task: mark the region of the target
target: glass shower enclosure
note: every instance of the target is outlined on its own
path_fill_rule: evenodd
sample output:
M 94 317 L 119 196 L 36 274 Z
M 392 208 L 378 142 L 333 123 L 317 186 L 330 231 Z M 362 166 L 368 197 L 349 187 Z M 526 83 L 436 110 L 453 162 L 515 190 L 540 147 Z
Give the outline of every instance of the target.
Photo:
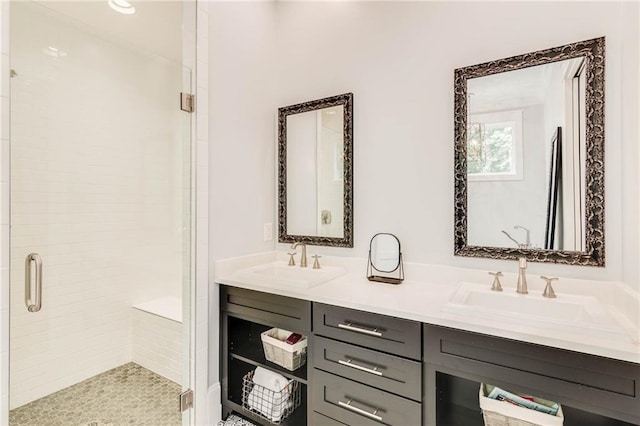
M 178 408 L 178 393 L 190 387 L 189 342 L 191 271 L 191 115 L 180 108 L 180 92 L 191 93 L 191 72 L 178 60 L 149 52 L 134 43 L 129 43 L 40 3 L 12 2 L 10 6 L 11 53 L 11 205 L 10 424 L 42 424 L 43 417 L 51 424 L 182 424 L 183 417 Z

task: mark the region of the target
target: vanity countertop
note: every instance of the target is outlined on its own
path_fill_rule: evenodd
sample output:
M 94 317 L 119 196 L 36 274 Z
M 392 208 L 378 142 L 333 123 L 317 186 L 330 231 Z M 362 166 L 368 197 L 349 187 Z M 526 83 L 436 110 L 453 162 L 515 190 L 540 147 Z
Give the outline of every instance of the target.
M 215 282 L 221 284 L 387 315 L 426 323 L 595 355 L 640 364 L 640 299 L 637 293 L 621 282 L 597 282 L 564 278 L 556 290 L 559 299 L 564 294 L 593 295 L 606 307 L 611 315 L 625 324 L 629 339 L 611 339 L 591 333 L 587 325 L 580 333 L 538 327 L 530 321 L 508 321 L 486 317 L 482 318 L 450 311 L 445 308 L 461 282 L 486 283 L 489 288 L 491 281 L 486 271 L 481 271 L 442 266 L 405 263 L 404 267 L 407 278 L 400 286 L 368 281 L 365 276 L 366 260 L 349 258 L 329 257 L 322 258 L 325 264 L 346 268 L 346 274 L 310 288 L 304 288 L 278 282 L 249 279 L 235 272 L 246 268 L 279 260 L 284 261 L 285 253 L 268 252 L 236 258 L 223 260 L 216 262 Z M 503 287 L 505 292 L 515 292 L 515 274 L 504 274 Z M 543 285 L 536 282 L 529 284 L 530 294 L 542 293 Z M 606 292 L 602 292 L 602 285 L 610 286 Z

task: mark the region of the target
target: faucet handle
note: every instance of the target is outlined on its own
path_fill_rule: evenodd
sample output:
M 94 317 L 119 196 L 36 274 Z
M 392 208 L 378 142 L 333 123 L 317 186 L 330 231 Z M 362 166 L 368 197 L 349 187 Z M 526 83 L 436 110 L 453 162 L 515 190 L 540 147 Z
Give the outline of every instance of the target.
M 491 288 L 492 291 L 496 291 L 500 292 L 503 291 L 500 281 L 500 277 L 504 276 L 503 275 L 502 272 L 499 271 L 494 273 L 490 272 L 488 274 L 494 276 L 494 279 Z
M 556 298 L 556 296 L 554 290 L 552 286 L 552 282 L 560 279 L 556 277 L 551 277 L 541 276 L 539 277 L 546 281 L 546 286 L 543 293 L 543 297 L 550 298 Z
M 312 258 L 314 258 L 313 269 L 320 269 L 320 267 L 319 260 L 317 260 L 323 256 L 315 255 L 313 255 Z
M 289 252 L 287 253 L 290 257 L 288 264 L 288 266 L 295 266 L 295 261 L 294 256 L 298 253 L 294 252 Z

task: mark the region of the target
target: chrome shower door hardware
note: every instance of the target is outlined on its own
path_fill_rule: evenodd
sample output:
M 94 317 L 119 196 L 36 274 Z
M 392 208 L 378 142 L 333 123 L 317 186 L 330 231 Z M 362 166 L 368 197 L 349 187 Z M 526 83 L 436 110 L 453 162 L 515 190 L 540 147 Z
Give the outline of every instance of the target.
M 195 111 L 195 102 L 194 95 L 182 92 L 180 94 L 180 109 L 185 112 L 192 113 Z
M 42 261 L 40 255 L 36 253 L 30 253 L 25 260 L 25 304 L 29 312 L 36 312 L 40 311 L 42 304 Z M 31 289 L 31 263 L 35 261 L 35 280 L 36 284 L 35 295 L 35 302 L 32 302 L 31 297 L 32 290 Z

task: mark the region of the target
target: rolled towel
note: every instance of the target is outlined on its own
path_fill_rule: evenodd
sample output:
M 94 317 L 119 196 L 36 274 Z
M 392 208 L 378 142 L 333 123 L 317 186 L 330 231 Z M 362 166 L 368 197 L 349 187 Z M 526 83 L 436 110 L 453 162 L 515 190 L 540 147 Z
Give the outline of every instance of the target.
M 284 376 L 261 367 L 257 367 L 254 372 L 253 377 L 253 382 L 258 385 L 262 386 L 270 390 L 275 392 L 279 392 L 286 388 L 288 384 L 288 380 Z
M 277 424 L 285 414 L 291 404 L 290 397 L 290 381 L 278 374 L 258 366 L 254 372 L 252 381 L 254 385 L 248 396 L 247 401 L 248 406 L 253 410 L 258 412 L 268 419 Z

